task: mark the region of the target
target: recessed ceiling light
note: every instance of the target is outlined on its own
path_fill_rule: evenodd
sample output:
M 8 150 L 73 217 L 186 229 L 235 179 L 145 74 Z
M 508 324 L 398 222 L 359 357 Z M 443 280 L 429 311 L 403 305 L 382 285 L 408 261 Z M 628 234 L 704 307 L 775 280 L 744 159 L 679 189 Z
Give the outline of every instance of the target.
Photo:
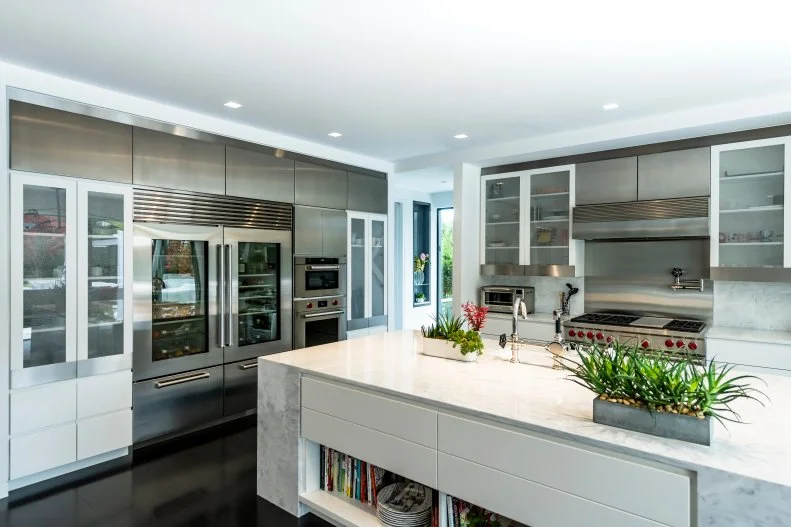
M 337 132 L 332 132 L 327 135 L 334 138 L 336 138 L 342 137 L 343 134 L 338 132 Z
M 619 107 L 620 106 L 616 103 L 608 103 L 603 105 L 602 104 L 602 109 L 606 111 L 618 109 Z
M 229 101 L 225 103 L 224 106 L 234 109 L 238 109 L 239 108 L 243 105 L 233 101 Z
M 447 180 L 442 180 L 439 182 L 443 183 L 447 183 Z
M 467 134 L 461 133 L 459 134 L 454 135 L 454 138 L 459 139 L 465 139 L 469 137 Z

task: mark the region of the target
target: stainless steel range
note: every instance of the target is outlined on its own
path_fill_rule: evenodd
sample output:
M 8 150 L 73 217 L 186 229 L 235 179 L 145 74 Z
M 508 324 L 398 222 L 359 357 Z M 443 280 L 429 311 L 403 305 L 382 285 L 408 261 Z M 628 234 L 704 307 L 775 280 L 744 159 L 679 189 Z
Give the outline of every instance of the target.
M 697 320 L 688 320 L 617 313 L 588 313 L 568 320 L 565 325 L 565 337 L 567 341 L 578 344 L 595 342 L 605 344 L 615 341 L 629 345 L 636 345 L 647 351 L 691 355 L 705 360 L 705 337 L 707 326 L 705 322 Z

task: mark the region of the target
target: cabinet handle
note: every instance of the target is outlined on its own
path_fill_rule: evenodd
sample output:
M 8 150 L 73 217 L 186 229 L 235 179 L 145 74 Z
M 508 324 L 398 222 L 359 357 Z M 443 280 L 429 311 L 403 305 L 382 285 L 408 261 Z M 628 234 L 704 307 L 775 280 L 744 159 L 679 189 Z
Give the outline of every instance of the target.
M 202 372 L 197 374 L 176 378 L 164 381 L 159 381 L 154 384 L 155 388 L 158 389 L 202 379 L 209 378 L 210 374 L 207 372 Z
M 232 277 L 233 273 L 232 258 L 232 246 L 228 243 L 225 247 L 226 256 L 225 273 L 226 271 L 225 284 L 227 297 L 226 302 L 226 307 L 224 312 L 226 320 L 227 327 L 225 339 L 225 346 L 231 347 L 233 339 L 232 335 L 233 331 L 232 316 Z
M 239 365 L 240 370 L 247 370 L 252 368 L 256 368 L 258 364 L 257 365 L 257 360 L 252 362 Z
M 223 252 L 223 246 L 220 244 L 216 244 L 216 257 L 218 274 L 217 279 L 218 286 L 219 308 L 219 347 L 222 348 L 225 346 L 225 297 L 226 299 L 224 282 L 225 274 L 225 260 Z

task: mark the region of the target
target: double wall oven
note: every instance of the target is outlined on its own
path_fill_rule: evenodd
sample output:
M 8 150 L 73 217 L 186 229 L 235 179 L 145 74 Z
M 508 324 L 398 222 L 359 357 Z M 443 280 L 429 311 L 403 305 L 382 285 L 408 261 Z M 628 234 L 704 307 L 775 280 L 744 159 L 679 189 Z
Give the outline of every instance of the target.
M 136 222 L 134 228 L 134 439 L 136 444 L 148 443 L 254 410 L 257 403 L 257 356 L 289 350 L 292 346 L 292 267 L 290 230 L 247 229 L 235 227 Z
M 302 348 L 346 340 L 346 257 L 294 257 L 294 348 Z

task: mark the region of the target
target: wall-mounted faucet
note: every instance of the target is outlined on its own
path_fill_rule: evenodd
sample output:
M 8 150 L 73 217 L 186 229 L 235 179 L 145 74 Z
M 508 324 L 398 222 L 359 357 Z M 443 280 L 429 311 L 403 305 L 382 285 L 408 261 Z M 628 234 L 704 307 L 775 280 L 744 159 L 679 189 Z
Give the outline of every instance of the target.
M 671 273 L 674 278 L 674 282 L 670 286 L 674 291 L 691 289 L 695 289 L 704 292 L 704 283 L 703 279 L 691 280 L 681 280 L 681 276 L 683 275 L 683 270 L 680 268 L 673 268 Z

